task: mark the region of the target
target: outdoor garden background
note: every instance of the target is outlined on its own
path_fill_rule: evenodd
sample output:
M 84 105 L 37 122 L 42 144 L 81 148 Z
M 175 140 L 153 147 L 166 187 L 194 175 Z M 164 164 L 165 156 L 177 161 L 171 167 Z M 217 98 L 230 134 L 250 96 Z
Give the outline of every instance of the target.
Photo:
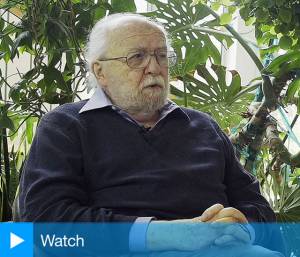
M 92 92 L 85 87 L 86 71 L 83 53 L 88 33 L 95 22 L 106 15 L 117 12 L 139 12 L 157 19 L 165 25 L 172 39 L 172 45 L 178 56 L 177 65 L 171 69 L 170 84 L 172 85 L 170 98 L 178 104 L 206 112 L 213 116 L 230 138 L 245 169 L 259 178 L 262 192 L 274 210 L 280 222 L 300 222 L 300 126 L 298 116 L 300 109 L 300 0 L 294 0 L 168 0 L 110 0 L 23 0 L 0 0 L 0 153 L 0 221 L 10 221 L 12 207 L 17 191 L 19 178 L 39 120 L 44 114 L 58 105 L 87 98 Z

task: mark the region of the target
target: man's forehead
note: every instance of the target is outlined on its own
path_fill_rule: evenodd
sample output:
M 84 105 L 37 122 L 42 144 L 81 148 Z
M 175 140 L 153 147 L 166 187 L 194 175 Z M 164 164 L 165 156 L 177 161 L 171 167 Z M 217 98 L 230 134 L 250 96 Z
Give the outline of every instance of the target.
M 166 44 L 166 39 L 164 33 L 158 28 L 151 25 L 142 23 L 138 24 L 129 23 L 122 25 L 115 29 L 113 31 L 110 35 L 110 42 L 114 47 L 118 46 L 119 47 L 129 48 L 132 47 L 131 45 L 138 47 L 138 46 L 142 47 L 146 44 L 150 42 L 159 45 L 159 47 L 164 47 Z
M 135 31 L 137 32 L 129 33 L 123 36 L 122 39 L 132 39 L 144 37 L 146 38 L 147 37 L 152 37 L 150 36 L 156 37 L 161 40 L 165 40 L 165 37 L 163 33 L 159 31 L 151 31 L 147 32 Z

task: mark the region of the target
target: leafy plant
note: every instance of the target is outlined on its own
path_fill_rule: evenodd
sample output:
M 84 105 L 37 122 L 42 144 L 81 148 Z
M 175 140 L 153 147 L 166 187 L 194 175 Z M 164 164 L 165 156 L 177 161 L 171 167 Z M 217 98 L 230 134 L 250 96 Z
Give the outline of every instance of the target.
M 254 95 L 248 92 L 254 89 L 252 88 L 242 87 L 240 76 L 237 71 L 230 71 L 226 72 L 226 68 L 224 66 L 212 64 L 210 68 L 203 65 L 197 65 L 195 75 L 186 74 L 182 77 L 176 77 L 183 81 L 184 91 L 179 90 L 175 87 L 172 88 L 171 92 L 178 97 L 173 100 L 181 105 L 186 105 L 196 109 L 204 111 L 214 117 L 223 128 L 227 128 L 239 124 L 241 120 L 241 111 L 246 111 L 247 104 L 253 99 Z M 230 76 L 230 81 L 228 84 L 226 80 L 226 75 Z
M 241 85 L 240 77 L 237 71 L 226 71 L 225 67 L 221 66 L 221 53 L 213 41 L 214 40 L 227 47 L 231 46 L 233 42 L 233 36 L 229 33 L 225 33 L 220 29 L 222 21 L 210 16 L 211 14 L 210 9 L 205 8 L 201 5 L 192 5 L 192 0 L 177 1 L 179 0 L 169 0 L 167 4 L 157 0 L 147 0 L 158 8 L 153 12 L 146 15 L 155 17 L 163 23 L 169 32 L 172 40 L 172 45 L 178 56 L 178 62 L 174 69 L 171 70 L 171 77 L 182 82 L 184 90 L 181 90 L 173 86 L 171 91 L 174 96 L 173 100 L 180 104 L 201 110 L 209 113 L 225 128 L 234 125 L 238 125 L 242 118 L 239 113 L 245 111 L 247 107 L 253 98 L 248 92 L 251 90 L 244 90 L 246 85 Z M 227 83 L 225 77 L 231 73 L 231 82 Z M 205 66 L 209 62 L 212 69 L 208 70 Z
M 174 47 L 179 54 L 179 63 L 172 72 L 173 77 L 182 82 L 183 87 L 173 87 L 172 92 L 177 103 L 195 108 L 210 113 L 221 125 L 224 129 L 228 127 L 234 131 L 231 138 L 238 151 L 246 169 L 254 174 L 257 166 L 263 167 L 261 180 L 267 181 L 271 171 L 281 165 L 290 165 L 299 167 L 299 154 L 291 155 L 284 146 L 277 129 L 276 121 L 272 120 L 270 115 L 272 111 L 277 109 L 279 105 L 298 103 L 299 87 L 299 52 L 297 47 L 285 54 L 275 59 L 266 67 L 244 39 L 229 25 L 236 10 L 243 14 L 245 7 L 259 11 L 261 5 L 255 6 L 250 4 L 258 1 L 242 1 L 218 0 L 213 2 L 204 0 L 198 1 L 186 1 L 180 2 L 171 0 L 166 3 L 156 0 L 151 0 L 150 2 L 156 5 L 157 11 L 150 13 L 164 22 L 171 33 Z M 226 42 L 230 46 L 232 38 L 236 39 L 246 50 L 261 73 L 261 78 L 255 78 L 256 82 L 247 87 L 240 84 L 239 76 L 236 72 L 232 72 L 232 78 L 226 80 L 226 69 L 221 66 L 216 54 L 212 55 L 210 42 L 205 42 L 204 37 L 215 38 L 221 43 Z M 282 49 L 281 44 L 269 47 L 263 44 L 269 44 L 274 37 L 267 37 L 269 32 L 266 26 L 270 29 L 270 25 L 267 20 L 259 19 L 254 11 L 252 15 L 246 15 L 246 23 L 256 25 L 258 44 L 262 46 L 261 57 Z M 271 175 L 271 183 L 266 190 L 276 194 L 282 203 L 275 202 L 271 203 L 276 210 L 283 210 L 287 213 L 287 209 L 280 209 L 285 203 L 285 196 L 280 195 L 281 191 L 276 189 L 276 176 Z M 267 150 L 270 160 L 268 165 L 259 165 L 262 160 L 258 158 L 263 146 L 267 146 Z M 225 14 L 219 16 L 216 12 L 222 6 L 226 8 Z M 255 96 L 248 93 L 257 88 L 257 93 L 253 103 L 249 104 Z M 232 37 L 222 31 L 222 27 L 226 28 Z M 221 40 L 216 36 L 220 35 L 225 36 Z M 282 19 L 275 24 L 281 23 L 286 24 Z M 283 188 L 285 182 L 278 187 Z M 279 173 L 279 178 L 283 175 Z M 292 186 L 290 190 L 295 190 Z
M 293 155 L 286 149 L 275 122 L 270 113 L 281 105 L 297 104 L 299 112 L 299 41 L 297 36 L 298 26 L 298 2 L 289 0 L 283 9 L 281 0 L 249 0 L 245 1 L 221 0 L 212 1 L 204 0 L 170 0 L 166 1 L 148 0 L 148 2 L 156 6 L 157 10 L 145 14 L 162 22 L 170 33 L 172 44 L 178 56 L 178 63 L 171 71 L 172 99 L 180 104 L 210 113 L 220 124 L 222 128 L 233 132 L 231 138 L 247 170 L 256 175 L 261 180 L 265 195 L 275 194 L 274 202 L 269 196 L 270 202 L 283 221 L 287 216 L 294 220 L 299 218 L 299 202 L 295 200 L 299 193 L 298 187 L 290 184 L 290 180 L 282 167 L 291 166 L 292 171 L 299 166 L 300 153 Z M 49 104 L 57 105 L 77 100 L 86 76 L 85 61 L 82 54 L 88 31 L 98 19 L 109 13 L 124 11 L 137 11 L 133 0 L 121 1 L 115 0 L 109 1 L 75 0 L 28 0 L 24 2 L 10 0 L 0 5 L 4 11 L 0 19 L 0 60 L 8 63 L 24 53 L 31 54 L 33 66 L 23 73 L 17 72 L 18 82 L 11 86 L 4 75 L 0 72 L 0 87 L 10 87 L 10 101 L 0 100 L 0 126 L 3 131 L 2 138 L 7 138 L 14 142 L 14 146 L 9 153 L 1 154 L 1 160 L 11 167 L 8 176 L 1 175 L 2 202 L 11 203 L 13 192 L 9 198 L 7 193 L 14 190 L 5 190 L 6 185 L 18 176 L 39 119 L 49 110 Z M 221 54 L 217 45 L 229 48 L 237 40 L 245 49 L 261 73 L 259 78 L 254 78 L 250 85 L 242 85 L 240 76 L 237 71 L 230 71 L 221 65 Z M 257 56 L 247 41 L 229 25 L 238 10 L 248 25 L 255 25 L 257 39 L 261 55 Z M 287 53 L 276 58 L 267 66 L 263 65 L 261 58 L 272 54 L 276 55 L 280 49 L 289 49 Z M 4 19 L 5 12 L 14 13 L 18 22 L 12 23 Z M 226 11 L 220 15 L 216 14 L 222 6 Z M 288 27 L 288 32 L 280 31 Z M 17 133 L 21 137 L 15 141 Z M 262 16 L 268 12 L 270 16 Z M 281 30 L 276 33 L 275 28 Z
M 9 100 L 4 101 L 0 94 L 0 128 L 2 132 L 0 138 L 1 145 L 8 140 L 14 146 L 10 149 L 1 148 L 1 164 L 0 174 L 2 186 L 0 191 L 3 207 L 0 211 L 0 220 L 9 220 L 10 216 L 5 214 L 12 204 L 17 185 L 19 174 L 31 143 L 36 126 L 42 116 L 49 111 L 52 105 L 59 105 L 80 99 L 79 95 L 84 89 L 83 85 L 86 77 L 85 61 L 83 55 L 83 50 L 89 31 L 97 21 L 108 13 L 128 11 L 136 11 L 134 0 L 128 0 L 120 1 L 114 0 L 110 2 L 89 0 L 82 1 L 74 0 L 29 0 L 23 1 L 11 0 L 9 1 L 0 1 L 1 14 L 0 19 L 0 61 L 7 63 L 12 62 L 20 56 L 26 54 L 30 55 L 32 63 L 24 73 L 18 71 L 13 76 L 18 83 L 11 85 L 4 74 L 0 70 L 0 89 L 5 87 L 9 88 Z M 14 17 L 14 21 L 9 21 L 5 18 L 7 13 Z M 8 171 L 4 169 L 9 166 Z

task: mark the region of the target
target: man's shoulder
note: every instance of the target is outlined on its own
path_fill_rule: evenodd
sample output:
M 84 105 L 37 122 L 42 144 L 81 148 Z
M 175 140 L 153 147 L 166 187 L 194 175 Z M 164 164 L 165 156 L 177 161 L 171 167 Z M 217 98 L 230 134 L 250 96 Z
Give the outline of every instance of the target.
M 82 100 L 82 101 L 71 103 L 66 103 L 57 107 L 54 109 L 45 114 L 42 120 L 45 122 L 60 123 L 58 124 L 72 122 L 76 120 L 79 120 L 80 115 L 79 112 L 83 106 L 84 106 L 87 101 L 88 100 Z
M 186 113 L 188 117 L 192 120 L 196 119 L 200 119 L 208 122 L 212 122 L 213 120 L 213 118 L 208 114 L 199 110 L 189 108 L 185 107 L 180 107 L 182 111 Z
M 219 133 L 221 129 L 220 128 L 218 124 L 210 114 L 203 112 L 202 111 L 184 107 L 180 107 L 182 111 L 186 113 L 186 114 L 189 118 L 192 125 L 197 126 L 202 129 L 211 129 Z

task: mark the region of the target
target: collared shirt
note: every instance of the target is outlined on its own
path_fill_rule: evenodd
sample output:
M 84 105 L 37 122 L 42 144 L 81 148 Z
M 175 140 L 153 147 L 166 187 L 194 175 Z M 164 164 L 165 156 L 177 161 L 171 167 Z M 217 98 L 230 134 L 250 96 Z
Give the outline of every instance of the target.
M 79 112 L 80 113 L 86 112 L 92 110 L 99 109 L 107 107 L 110 107 L 117 112 L 123 117 L 127 120 L 134 123 L 143 128 L 143 124 L 142 124 L 130 117 L 128 113 L 118 107 L 118 106 L 114 105 L 105 93 L 99 86 L 95 91 L 91 98 L 88 101 L 81 109 Z M 157 121 L 153 127 L 166 117 L 166 116 L 172 112 L 177 109 L 180 109 L 178 105 L 177 105 L 173 102 L 169 100 L 168 100 L 166 104 L 163 106 L 161 110 L 159 110 L 160 114 L 158 121 Z M 184 112 L 183 113 L 186 115 Z

